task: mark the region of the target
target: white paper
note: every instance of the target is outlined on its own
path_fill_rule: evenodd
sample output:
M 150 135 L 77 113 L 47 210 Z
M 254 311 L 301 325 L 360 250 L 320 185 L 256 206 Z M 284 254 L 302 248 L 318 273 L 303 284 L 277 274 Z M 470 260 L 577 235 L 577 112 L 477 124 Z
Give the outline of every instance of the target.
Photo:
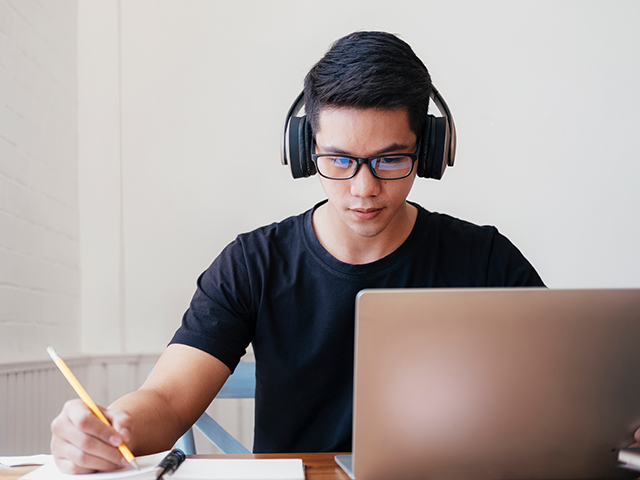
M 157 470 L 157 466 L 168 452 L 164 452 L 156 454 L 140 457 L 136 457 L 136 461 L 141 468 L 137 470 L 131 466 L 111 472 L 88 474 L 79 474 L 75 475 L 62 473 L 52 459 L 42 466 L 19 478 L 26 480 L 31 480 L 62 479 L 69 480 L 73 479 L 78 480 L 84 479 L 105 480 L 111 480 L 135 478 L 142 480 L 146 478 L 155 480 L 156 476 L 154 475 Z
M 305 480 L 304 467 L 301 459 L 187 459 L 184 463 L 169 479 L 174 480 L 299 480 Z
M 216 459 L 188 458 L 173 475 L 164 477 L 168 480 L 305 480 L 304 467 L 301 459 Z M 168 452 L 136 458 L 141 470 L 136 470 L 131 467 L 112 472 L 80 475 L 71 475 L 62 473 L 52 461 L 22 476 L 20 480 L 124 480 L 129 478 L 139 480 L 156 479 L 157 466 Z

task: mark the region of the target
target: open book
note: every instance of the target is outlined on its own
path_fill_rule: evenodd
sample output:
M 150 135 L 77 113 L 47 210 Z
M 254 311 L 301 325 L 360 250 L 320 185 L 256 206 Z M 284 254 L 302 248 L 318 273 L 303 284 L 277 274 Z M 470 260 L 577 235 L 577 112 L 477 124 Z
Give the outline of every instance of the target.
M 164 476 L 168 480 L 305 480 L 304 467 L 301 459 L 221 459 L 187 458 L 172 476 Z M 156 479 L 158 465 L 168 452 L 163 452 L 158 454 L 140 457 L 136 457 L 140 470 L 129 467 L 112 472 L 81 475 L 71 475 L 60 472 L 55 463 L 51 461 L 21 477 L 21 480 L 117 480 L 134 479 L 139 480 Z

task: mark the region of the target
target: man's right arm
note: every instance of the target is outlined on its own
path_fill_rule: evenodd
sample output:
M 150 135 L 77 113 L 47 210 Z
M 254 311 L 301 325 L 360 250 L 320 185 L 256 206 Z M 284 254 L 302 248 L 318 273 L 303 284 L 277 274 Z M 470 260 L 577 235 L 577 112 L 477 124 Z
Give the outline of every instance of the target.
M 180 344 L 172 344 L 165 350 L 147 379 L 139 389 L 120 398 L 105 410 L 105 414 L 112 424 L 111 428 L 101 422 L 79 399 L 67 402 L 62 411 L 52 423 L 51 451 L 60 469 L 69 473 L 85 473 L 115 469 L 124 465 L 122 456 L 116 446 L 123 440 L 136 456 L 157 452 L 171 448 L 177 439 L 194 423 L 209 405 L 230 374 L 229 368 L 218 359 L 200 350 Z

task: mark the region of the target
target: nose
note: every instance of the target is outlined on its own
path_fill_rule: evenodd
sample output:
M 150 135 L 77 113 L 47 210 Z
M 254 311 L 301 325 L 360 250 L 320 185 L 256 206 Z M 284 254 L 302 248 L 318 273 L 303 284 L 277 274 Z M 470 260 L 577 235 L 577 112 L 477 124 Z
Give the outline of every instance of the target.
M 355 176 L 349 180 L 351 183 L 350 188 L 352 196 L 359 197 L 374 197 L 380 194 L 380 180 L 375 177 L 370 170 L 367 165 L 360 165 L 358 170 Z

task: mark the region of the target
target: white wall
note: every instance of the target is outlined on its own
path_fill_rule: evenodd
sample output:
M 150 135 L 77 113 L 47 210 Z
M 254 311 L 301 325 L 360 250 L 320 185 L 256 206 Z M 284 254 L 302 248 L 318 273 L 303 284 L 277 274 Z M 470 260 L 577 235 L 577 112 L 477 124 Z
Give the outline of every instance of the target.
M 159 352 L 175 330 L 193 292 L 197 276 L 236 234 L 302 211 L 324 197 L 316 178 L 293 181 L 279 162 L 279 142 L 285 113 L 301 87 L 304 74 L 336 38 L 357 29 L 382 29 L 401 34 L 422 57 L 453 112 L 460 136 L 457 163 L 440 182 L 419 180 L 410 197 L 430 209 L 447 212 L 475 222 L 495 224 L 521 248 L 551 287 L 597 287 L 640 286 L 638 205 L 640 102 L 637 86 L 640 4 L 632 1 L 473 2 L 469 1 L 254 1 L 100 0 L 76 2 L 66 1 L 0 0 L 0 345 L 0 361 L 42 358 L 47 341 L 63 352 L 112 353 Z M 82 299 L 81 334 L 77 331 L 80 288 Z
M 0 0 L 0 363 L 45 357 L 45 348 L 50 342 L 67 353 L 79 353 L 79 315 L 80 293 L 78 194 L 76 39 L 76 1 L 60 0 L 41 2 L 26 0 Z
M 133 352 L 159 349 L 174 331 L 193 291 L 196 277 L 236 234 L 305 210 L 324 197 L 316 179 L 293 181 L 279 162 L 279 141 L 285 113 L 300 89 L 304 75 L 335 39 L 356 29 L 382 29 L 401 34 L 429 66 L 434 81 L 450 105 L 459 129 L 458 161 L 441 182 L 418 180 L 410 197 L 430 209 L 447 212 L 478 223 L 495 224 L 520 247 L 552 288 L 640 286 L 640 228 L 638 220 L 640 166 L 636 131 L 640 131 L 640 95 L 637 87 L 640 4 L 636 2 L 598 2 L 344 1 L 303 2 L 291 1 L 173 1 L 143 0 L 122 2 L 120 12 L 123 208 L 126 349 Z
M 125 287 L 124 268 L 122 182 L 122 153 L 121 136 L 122 128 L 120 88 L 121 81 L 120 62 L 120 15 L 119 2 L 113 0 L 79 1 L 78 8 L 78 29 L 79 165 L 80 230 L 81 240 L 80 256 L 83 272 L 81 280 L 82 296 L 82 351 L 97 353 L 119 353 L 125 351 L 124 304 L 124 291 Z

